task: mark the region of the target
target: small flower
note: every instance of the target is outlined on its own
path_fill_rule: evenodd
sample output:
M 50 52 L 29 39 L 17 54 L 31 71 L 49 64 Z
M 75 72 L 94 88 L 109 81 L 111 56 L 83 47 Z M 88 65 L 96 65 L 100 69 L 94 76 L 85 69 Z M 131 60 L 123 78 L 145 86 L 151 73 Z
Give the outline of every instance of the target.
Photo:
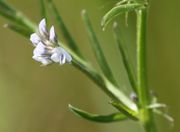
M 35 33 L 33 33 L 32 35 L 31 33 L 30 39 L 33 45 L 33 46 L 37 46 L 37 45 L 41 40 L 39 36 Z
M 60 47 L 56 47 L 58 48 L 55 48 L 51 51 L 54 53 L 52 54 L 51 59 L 52 60 L 57 63 L 61 64 L 61 65 L 65 63 L 70 63 L 72 59 L 70 55 L 62 48 Z
M 39 24 L 39 29 L 37 33 L 35 33 L 31 34 L 30 39 L 30 40 L 35 48 L 33 52 L 33 56 L 32 58 L 37 61 L 42 63 L 43 65 L 47 65 L 53 63 L 58 63 L 61 65 L 65 64 L 66 63 L 70 63 L 72 60 L 72 58 L 70 54 L 64 49 L 60 46 L 59 45 L 56 33 L 55 32 L 54 26 L 51 27 L 49 33 L 46 26 L 46 22 L 44 18 Z

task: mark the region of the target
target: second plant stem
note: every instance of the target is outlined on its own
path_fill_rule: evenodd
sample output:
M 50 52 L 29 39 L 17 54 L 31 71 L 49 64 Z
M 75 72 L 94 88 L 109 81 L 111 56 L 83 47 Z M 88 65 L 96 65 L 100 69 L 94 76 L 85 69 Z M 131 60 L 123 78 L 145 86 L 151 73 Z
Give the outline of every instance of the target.
M 146 132 L 156 132 L 156 129 L 154 121 L 153 116 L 152 110 L 147 108 L 148 104 L 149 106 L 151 102 L 151 96 L 150 98 L 149 90 L 147 84 L 147 78 L 146 59 L 146 43 L 147 25 L 147 8 L 145 8 L 137 11 L 137 88 L 139 100 L 140 117 L 140 121 L 144 128 Z

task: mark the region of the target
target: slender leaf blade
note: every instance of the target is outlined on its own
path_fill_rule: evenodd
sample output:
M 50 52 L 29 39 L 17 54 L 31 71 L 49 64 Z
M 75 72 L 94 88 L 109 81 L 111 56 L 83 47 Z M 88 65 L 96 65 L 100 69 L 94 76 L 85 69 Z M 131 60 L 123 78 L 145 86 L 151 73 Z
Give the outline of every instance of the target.
M 31 32 L 35 31 L 35 27 L 36 28 L 34 24 L 26 17 L 19 11 L 14 8 L 4 1 L 0 1 L 0 15 L 9 20 L 10 22 L 22 27 L 27 29 L 31 30 Z
M 123 43 L 122 40 L 122 36 L 120 32 L 120 29 L 117 23 L 114 23 L 113 27 L 114 37 L 118 47 L 120 53 L 122 58 L 122 61 L 126 70 L 128 78 L 132 87 L 135 93 L 136 91 L 137 93 L 137 83 L 136 85 L 135 74 L 134 76 L 133 71 L 130 65 L 129 59 L 130 61 L 128 54 L 125 49 L 122 43 Z
M 69 105 L 69 109 L 74 113 L 79 116 L 88 120 L 101 123 L 109 123 L 113 122 L 122 121 L 127 119 L 127 116 L 121 113 L 115 113 L 107 115 L 102 115 L 92 114 L 84 111 L 72 106 L 73 105 Z
M 138 113 L 137 112 L 130 109 L 124 105 L 120 103 L 113 101 L 109 103 L 116 108 L 121 112 L 127 116 L 128 117 L 134 120 L 138 120 Z
M 99 42 L 94 31 L 91 23 L 87 13 L 84 9 L 82 12 L 82 17 L 86 30 L 88 34 L 89 40 L 90 38 L 92 48 L 98 62 L 100 67 L 102 70 L 102 71 L 107 78 L 113 83 L 117 86 L 117 83 L 109 66 L 106 59 L 101 47 Z
M 25 29 L 22 27 L 12 24 L 5 24 L 4 27 L 9 29 L 22 35 L 23 35 L 23 36 L 28 38 L 32 32 L 27 30 L 28 29 Z
M 5 10 L 13 12 L 16 10 L 5 1 L 4 0 L 0 0 L 0 8 L 1 10 Z

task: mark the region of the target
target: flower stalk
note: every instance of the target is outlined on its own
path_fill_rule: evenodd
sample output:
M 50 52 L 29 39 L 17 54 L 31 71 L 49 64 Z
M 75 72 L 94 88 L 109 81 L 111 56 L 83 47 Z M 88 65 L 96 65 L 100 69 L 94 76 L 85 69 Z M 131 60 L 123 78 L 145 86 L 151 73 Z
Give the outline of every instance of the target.
M 138 93 L 140 117 L 140 121 L 143 125 L 146 132 L 156 132 L 156 130 L 153 117 L 152 109 L 147 109 L 148 105 L 150 105 L 151 101 L 151 100 L 148 87 L 147 84 L 147 76 L 146 57 L 146 48 L 147 24 L 147 8 L 136 11 L 138 12 L 137 13 L 137 89 Z

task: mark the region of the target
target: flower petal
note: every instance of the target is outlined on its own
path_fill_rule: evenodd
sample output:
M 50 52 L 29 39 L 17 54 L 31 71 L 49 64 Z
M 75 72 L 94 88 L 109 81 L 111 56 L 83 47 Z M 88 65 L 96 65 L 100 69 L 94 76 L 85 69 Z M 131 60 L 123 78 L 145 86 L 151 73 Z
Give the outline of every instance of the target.
M 51 58 L 54 62 L 61 64 L 61 65 L 67 63 L 71 62 L 72 58 L 69 53 L 66 52 L 63 48 L 59 47 L 55 48 L 52 50 L 53 55 L 52 53 Z
M 50 29 L 50 31 L 49 40 L 53 42 L 53 43 L 57 43 L 57 36 L 55 32 L 54 26 L 53 25 Z
M 62 65 L 66 63 L 66 58 L 65 54 L 61 54 L 59 62 L 60 65 Z
M 41 20 L 39 24 L 39 33 L 43 36 L 48 36 L 48 31 L 46 26 L 46 22 L 45 18 Z
M 32 42 L 33 46 L 37 46 L 37 45 L 41 40 L 39 36 L 35 33 L 33 33 L 32 35 L 31 33 L 30 40 Z
M 52 63 L 53 62 L 49 59 L 51 58 L 39 56 L 34 55 L 32 58 L 38 62 L 40 62 L 44 65 L 47 65 Z
M 63 49 L 63 54 L 64 54 L 66 58 L 66 62 L 69 63 L 72 61 L 72 57 L 71 56 L 68 52 Z
M 51 56 L 51 60 L 57 63 L 59 62 L 59 54 L 55 53 L 54 52 Z
M 51 54 L 51 51 L 47 49 L 47 47 L 41 42 L 39 42 L 35 49 L 34 48 L 33 54 L 38 56 L 47 55 Z

